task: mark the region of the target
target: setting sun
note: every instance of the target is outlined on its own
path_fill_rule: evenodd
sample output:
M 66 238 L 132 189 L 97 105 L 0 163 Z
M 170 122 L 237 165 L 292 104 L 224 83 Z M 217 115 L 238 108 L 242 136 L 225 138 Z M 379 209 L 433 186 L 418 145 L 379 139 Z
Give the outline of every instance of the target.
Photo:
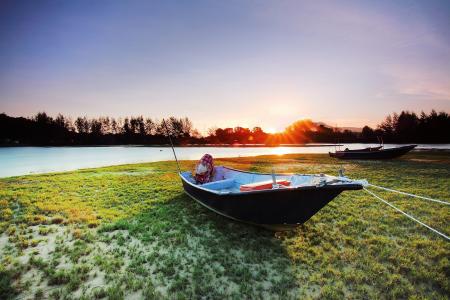
M 273 128 L 268 128 L 267 127 L 266 132 L 272 134 L 278 133 L 278 130 L 277 129 L 272 127 Z

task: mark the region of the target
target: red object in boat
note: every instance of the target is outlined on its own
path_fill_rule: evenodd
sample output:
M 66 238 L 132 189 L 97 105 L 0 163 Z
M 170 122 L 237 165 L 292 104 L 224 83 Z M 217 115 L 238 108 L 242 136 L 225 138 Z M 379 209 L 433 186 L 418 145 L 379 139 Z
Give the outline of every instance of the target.
M 252 191 L 263 190 L 272 189 L 273 185 L 273 181 L 262 181 L 264 182 L 260 182 L 242 185 L 240 187 L 240 191 Z M 290 181 L 286 180 L 277 180 L 276 183 L 280 185 L 287 186 L 291 185 L 290 184 Z

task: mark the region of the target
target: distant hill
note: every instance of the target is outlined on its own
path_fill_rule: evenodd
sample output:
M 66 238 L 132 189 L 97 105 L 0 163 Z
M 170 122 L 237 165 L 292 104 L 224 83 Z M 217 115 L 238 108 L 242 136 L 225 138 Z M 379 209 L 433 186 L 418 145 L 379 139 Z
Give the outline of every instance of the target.
M 347 130 L 349 131 L 357 133 L 361 133 L 362 132 L 362 128 L 358 127 L 336 127 L 341 131 Z M 335 126 L 331 126 L 323 122 L 314 122 L 318 125 L 322 125 L 326 127 L 334 129 L 335 128 L 336 128 Z
M 338 127 L 338 129 L 343 130 L 349 130 L 349 131 L 357 133 L 361 133 L 362 132 L 362 128 L 356 127 Z

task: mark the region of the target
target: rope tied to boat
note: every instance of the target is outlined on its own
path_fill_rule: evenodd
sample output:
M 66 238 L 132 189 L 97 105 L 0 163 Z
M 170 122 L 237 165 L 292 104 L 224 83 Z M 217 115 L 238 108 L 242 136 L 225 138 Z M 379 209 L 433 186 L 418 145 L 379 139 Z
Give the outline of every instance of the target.
M 428 197 L 416 195 L 409 193 L 404 192 L 395 190 L 388 188 L 380 186 L 375 185 L 368 183 L 368 187 L 369 186 L 380 189 L 400 194 L 421 199 L 438 203 L 446 205 L 450 205 L 450 203 L 442 200 L 435 199 Z
M 387 201 L 383 199 L 365 187 L 363 187 L 364 191 L 365 191 L 376 198 L 377 199 L 381 201 L 397 211 L 401 213 L 412 220 L 425 227 L 435 233 L 445 238 L 445 239 L 450 241 L 450 237 L 449 237 L 445 234 L 433 228 L 417 219 L 411 215 L 403 211 Z M 367 184 L 371 186 L 373 185 L 369 184 Z

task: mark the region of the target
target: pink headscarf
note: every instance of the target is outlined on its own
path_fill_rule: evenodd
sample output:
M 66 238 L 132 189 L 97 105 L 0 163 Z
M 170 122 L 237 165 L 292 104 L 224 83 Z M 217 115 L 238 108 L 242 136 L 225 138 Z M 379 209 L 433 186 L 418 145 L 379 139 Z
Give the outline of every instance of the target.
M 198 162 L 194 171 L 194 177 L 197 184 L 202 184 L 210 182 L 213 178 L 214 169 L 213 158 L 210 154 L 205 154 Z

